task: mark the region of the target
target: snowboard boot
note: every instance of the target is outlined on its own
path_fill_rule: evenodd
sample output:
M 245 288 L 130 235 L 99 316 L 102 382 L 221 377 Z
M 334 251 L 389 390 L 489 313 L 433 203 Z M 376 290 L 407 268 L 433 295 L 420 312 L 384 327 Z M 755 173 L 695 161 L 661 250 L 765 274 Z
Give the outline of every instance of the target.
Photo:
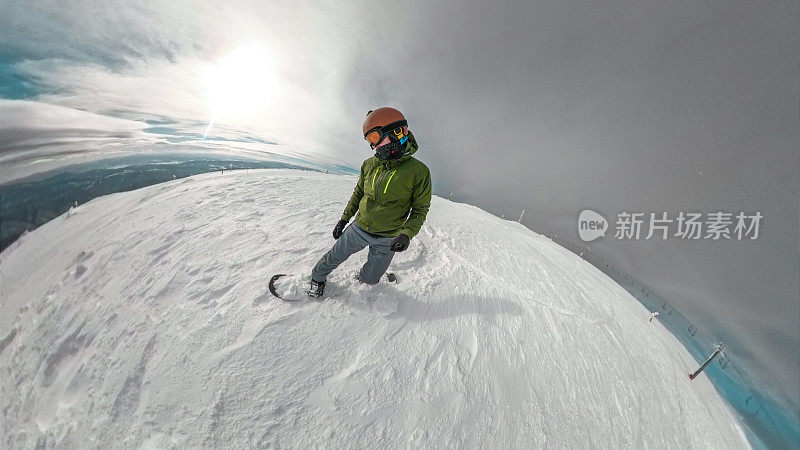
M 307 292 L 308 296 L 316 299 L 321 298 L 324 292 L 325 281 L 321 282 L 317 282 L 312 279 L 310 281 L 310 287 Z

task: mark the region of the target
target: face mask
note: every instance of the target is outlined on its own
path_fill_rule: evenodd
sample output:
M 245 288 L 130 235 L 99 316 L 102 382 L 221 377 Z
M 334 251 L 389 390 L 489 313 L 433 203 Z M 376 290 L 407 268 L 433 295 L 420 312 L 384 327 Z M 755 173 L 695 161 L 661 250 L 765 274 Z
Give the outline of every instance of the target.
M 376 153 L 376 157 L 382 160 L 395 160 L 400 158 L 405 155 L 405 150 L 407 138 L 405 138 L 400 141 L 393 141 L 383 146 L 379 147 L 375 149 Z

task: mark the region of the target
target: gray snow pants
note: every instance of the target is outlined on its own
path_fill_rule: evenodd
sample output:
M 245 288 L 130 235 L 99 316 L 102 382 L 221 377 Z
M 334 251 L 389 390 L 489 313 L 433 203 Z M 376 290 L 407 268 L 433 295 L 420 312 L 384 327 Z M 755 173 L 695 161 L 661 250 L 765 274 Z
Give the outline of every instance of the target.
M 366 232 L 353 221 L 345 230 L 333 246 L 318 262 L 312 272 L 312 279 L 318 282 L 325 281 L 328 275 L 351 255 L 369 246 L 369 251 L 367 260 L 360 270 L 359 277 L 362 282 L 369 284 L 377 284 L 387 269 L 393 257 L 395 252 L 390 250 L 389 246 L 394 238 L 374 235 Z

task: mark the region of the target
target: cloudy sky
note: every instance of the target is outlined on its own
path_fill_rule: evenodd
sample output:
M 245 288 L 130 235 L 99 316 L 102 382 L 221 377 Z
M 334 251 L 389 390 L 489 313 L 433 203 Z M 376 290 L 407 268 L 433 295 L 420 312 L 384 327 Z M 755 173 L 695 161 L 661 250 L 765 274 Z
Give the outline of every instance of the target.
M 637 212 L 762 213 L 760 234 L 757 240 L 617 240 L 612 233 L 587 245 L 663 297 L 700 328 L 727 342 L 732 358 L 759 385 L 800 415 L 800 285 L 798 108 L 800 71 L 797 54 L 800 8 L 796 2 L 692 1 L 410 2 L 198 1 L 4 1 L 0 9 L 0 162 L 25 161 L 25 154 L 40 158 L 43 139 L 61 136 L 55 155 L 124 148 L 134 149 L 160 141 L 147 131 L 157 124 L 183 136 L 226 135 L 243 151 L 293 152 L 315 159 L 357 167 L 370 153 L 359 132 L 364 113 L 377 106 L 393 105 L 405 113 L 422 149 L 416 155 L 430 166 L 437 191 L 501 215 L 516 217 L 525 208 L 524 223 L 538 232 L 578 242 L 577 215 L 588 207 L 614 222 L 620 211 Z

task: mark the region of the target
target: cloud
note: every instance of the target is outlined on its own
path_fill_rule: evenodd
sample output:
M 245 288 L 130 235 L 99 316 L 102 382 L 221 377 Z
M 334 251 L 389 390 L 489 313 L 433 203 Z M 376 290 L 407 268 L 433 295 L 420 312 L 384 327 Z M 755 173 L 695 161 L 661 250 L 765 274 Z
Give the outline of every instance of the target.
M 110 139 L 118 140 L 139 138 L 144 136 L 143 131 L 146 124 L 134 121 L 115 118 L 64 107 L 42 103 L 25 101 L 3 100 L 0 104 L 0 158 L 6 163 L 28 157 L 28 152 L 37 152 L 44 146 L 68 142 Z
M 15 100 L 0 100 L 0 185 L 38 173 L 69 165 L 103 158 L 148 152 L 179 152 L 227 154 L 262 159 L 288 161 L 286 157 L 307 160 L 314 156 L 303 149 L 258 138 L 249 133 L 220 125 L 213 136 L 204 139 L 202 132 L 205 124 L 125 111 L 117 112 L 130 118 L 120 118 L 47 103 Z M 336 170 L 338 162 L 335 158 L 317 156 L 316 168 Z
M 313 155 L 359 165 L 364 153 L 352 151 L 352 143 L 364 148 L 359 133 L 361 118 L 369 105 L 360 105 L 355 116 L 342 106 L 341 93 L 352 80 L 343 68 L 350 64 L 353 47 L 347 36 L 357 32 L 345 16 L 355 9 L 298 2 L 241 2 L 237 4 L 206 2 L 144 2 L 133 6 L 126 2 L 75 2 L 68 8 L 57 2 L 37 2 L 34 8 L 19 2 L 10 2 L 0 20 L 0 26 L 7 30 L 0 42 L 5 47 L 6 63 L 29 80 L 36 80 L 41 88 L 37 100 L 98 113 L 126 111 L 209 122 L 212 117 L 204 76 L 210 66 L 242 46 L 255 43 L 268 49 L 279 87 L 271 103 L 245 117 L 228 120 L 219 117 L 218 123 L 302 149 Z

